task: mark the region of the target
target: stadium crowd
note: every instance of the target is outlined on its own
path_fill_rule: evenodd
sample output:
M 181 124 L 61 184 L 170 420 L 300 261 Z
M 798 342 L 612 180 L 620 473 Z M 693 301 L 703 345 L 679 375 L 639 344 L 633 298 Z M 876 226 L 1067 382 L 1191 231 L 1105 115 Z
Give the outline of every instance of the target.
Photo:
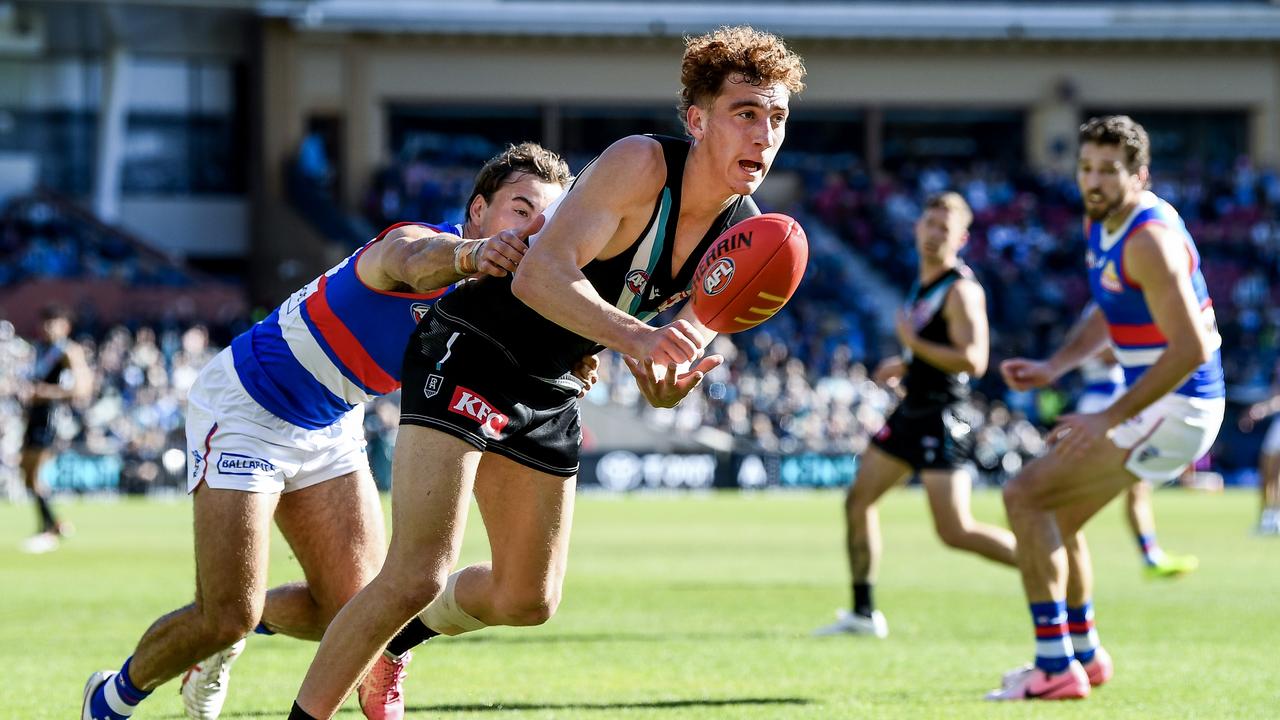
M 1039 357 L 1058 344 L 1086 300 L 1079 202 L 1072 177 L 1006 173 L 982 163 L 960 168 L 906 166 L 894 173 L 868 173 L 846 157 L 794 154 L 775 171 L 795 173 L 806 190 L 802 206 L 777 208 L 824 227 L 904 290 L 915 278 L 913 224 L 925 196 L 950 187 L 963 192 L 976 214 L 965 256 L 986 287 L 993 337 L 992 365 L 1015 354 Z M 877 361 L 898 350 L 867 306 L 851 294 L 838 257 L 817 256 L 795 299 L 766 325 L 714 344 L 727 360 L 695 395 L 673 411 L 646 408 L 619 358 L 608 355 L 590 401 L 629 405 L 658 427 L 684 431 L 711 426 L 729 435 L 736 449 L 773 452 L 859 453 L 892 407 L 893 397 L 868 379 Z M 1247 403 L 1268 389 L 1280 343 L 1280 176 L 1242 162 L 1218 173 L 1201 168 L 1157 172 L 1153 190 L 1179 208 L 1201 250 L 1224 341 L 1224 363 L 1233 396 Z M 64 442 L 91 454 L 122 454 L 127 488 L 142 489 L 165 479 L 176 485 L 186 461 L 163 463 L 165 451 L 184 448 L 180 414 L 186 391 L 201 366 L 247 322 L 247 318 L 206 328 L 185 323 L 97 328 L 90 318 L 78 328 L 98 377 L 94 400 L 62 425 Z M 10 208 L 0 229 L 0 288 L 28 277 L 126 277 L 137 283 L 160 282 L 153 260 L 108 243 L 109 236 L 70 230 L 38 202 Z M 376 174 L 364 209 L 365 220 L 376 227 L 404 217 L 452 220 L 469 190 L 476 156 L 487 156 L 492 146 L 452 144 L 446 156 L 423 151 Z M 974 460 L 988 480 L 1000 482 L 1043 448 L 1038 430 L 1068 406 L 1072 387 L 1034 394 L 1012 393 L 992 371 L 978 383 L 975 399 L 985 418 Z M 0 401 L 4 425 L 0 470 L 11 476 L 20 429 L 11 389 L 31 351 L 8 325 L 0 325 Z M 380 400 L 365 414 L 375 468 L 391 455 L 398 410 L 394 396 Z
M 155 286 L 178 287 L 190 284 L 192 280 L 181 264 L 154 251 L 149 252 L 125 240 L 121 234 L 92 220 L 90 216 L 49 195 L 38 194 L 13 200 L 0 215 L 0 288 L 35 279 L 115 279 L 133 286 Z

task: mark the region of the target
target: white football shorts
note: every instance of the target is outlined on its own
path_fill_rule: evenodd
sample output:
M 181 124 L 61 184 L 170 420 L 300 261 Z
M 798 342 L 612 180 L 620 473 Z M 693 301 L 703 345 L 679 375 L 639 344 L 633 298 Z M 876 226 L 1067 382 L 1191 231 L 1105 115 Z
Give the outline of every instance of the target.
M 264 493 L 286 493 L 302 489 L 356 471 L 369 471 L 363 425 L 363 405 L 358 405 L 332 426 L 316 430 L 302 428 L 285 421 L 267 411 L 247 394 L 236 373 L 230 348 L 224 350 L 203 369 L 189 392 L 186 420 L 186 435 L 188 451 L 188 493 L 193 492 L 202 481 L 210 487 Z
M 1140 413 L 1111 431 L 1110 438 L 1119 448 L 1129 450 L 1124 467 L 1141 479 L 1158 482 L 1177 478 L 1186 467 L 1208 452 L 1217 436 L 1223 420 L 1225 405 L 1224 398 L 1208 399 L 1169 394 L 1153 403 Z

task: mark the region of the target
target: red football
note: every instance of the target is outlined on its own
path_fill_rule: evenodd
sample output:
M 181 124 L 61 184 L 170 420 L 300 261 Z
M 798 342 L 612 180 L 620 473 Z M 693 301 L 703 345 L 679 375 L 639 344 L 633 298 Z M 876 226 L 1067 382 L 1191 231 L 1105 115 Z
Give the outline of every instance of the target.
M 784 214 L 768 213 L 743 220 L 727 230 L 712 244 L 698 264 L 693 280 L 692 299 L 694 313 L 702 324 L 719 333 L 732 333 L 752 328 L 770 318 L 789 300 L 801 281 L 808 259 L 807 237 L 796 220 Z

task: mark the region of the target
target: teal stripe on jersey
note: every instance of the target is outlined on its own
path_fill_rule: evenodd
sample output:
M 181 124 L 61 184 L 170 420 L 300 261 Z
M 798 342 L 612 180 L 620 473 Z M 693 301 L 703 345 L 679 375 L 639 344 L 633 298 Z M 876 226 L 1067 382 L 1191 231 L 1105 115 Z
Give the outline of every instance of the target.
M 664 187 L 660 201 L 658 216 L 649 231 L 634 252 L 630 273 L 636 270 L 644 270 L 648 285 L 654 283 L 654 273 L 661 257 L 666 240 L 667 223 L 671 206 L 671 190 Z M 644 300 L 643 293 L 637 294 L 631 291 L 628 283 L 624 281 L 621 294 L 616 306 L 633 317 L 638 317 L 640 307 Z

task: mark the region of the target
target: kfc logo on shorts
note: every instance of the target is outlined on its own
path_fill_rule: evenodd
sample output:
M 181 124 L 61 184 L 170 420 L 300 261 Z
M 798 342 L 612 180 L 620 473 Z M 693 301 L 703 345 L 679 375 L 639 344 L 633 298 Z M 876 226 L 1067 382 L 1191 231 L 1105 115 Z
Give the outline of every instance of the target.
M 432 398 L 438 394 L 442 386 L 444 379 L 441 375 L 435 374 L 429 374 L 424 389 L 424 395 L 428 398 Z
M 636 268 L 632 270 L 626 275 L 625 282 L 629 291 L 636 295 L 642 295 L 649 282 L 649 274 L 644 270 Z
M 713 264 L 707 272 L 702 281 L 704 293 L 709 296 L 713 296 L 721 292 L 730 284 L 735 268 L 732 258 L 722 257 Z
M 450 411 L 470 418 L 478 422 L 482 434 L 492 439 L 500 439 L 502 431 L 509 422 L 509 417 L 496 411 L 489 402 L 470 389 L 458 385 L 450 402 Z

